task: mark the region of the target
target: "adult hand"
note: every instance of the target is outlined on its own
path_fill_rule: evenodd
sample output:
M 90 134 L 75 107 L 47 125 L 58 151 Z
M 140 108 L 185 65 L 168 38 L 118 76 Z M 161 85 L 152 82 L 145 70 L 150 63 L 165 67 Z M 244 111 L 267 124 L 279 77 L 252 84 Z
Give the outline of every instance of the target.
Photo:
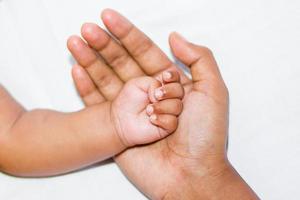
M 149 38 L 125 18 L 115 11 L 108 9 L 102 12 L 102 19 L 110 34 L 95 24 L 85 24 L 82 28 L 82 36 L 87 43 L 77 36 L 70 37 L 68 41 L 68 47 L 79 65 L 73 67 L 73 77 L 78 90 L 87 106 L 102 102 L 106 99 L 114 99 L 122 87 L 123 83 L 135 77 L 146 75 L 157 77 L 161 77 L 163 71 L 180 71 L 181 81 L 185 88 L 184 107 L 179 119 L 179 125 L 176 132 L 162 140 L 146 146 L 139 146 L 129 149 L 114 158 L 123 172 L 144 194 L 153 199 L 256 199 L 257 197 L 235 171 L 228 161 L 226 154 L 226 148 L 228 125 L 228 93 L 211 51 L 205 47 L 195 45 L 185 40 L 178 33 L 171 33 L 169 40 L 171 49 L 176 58 L 191 69 L 192 81 L 187 77 Z

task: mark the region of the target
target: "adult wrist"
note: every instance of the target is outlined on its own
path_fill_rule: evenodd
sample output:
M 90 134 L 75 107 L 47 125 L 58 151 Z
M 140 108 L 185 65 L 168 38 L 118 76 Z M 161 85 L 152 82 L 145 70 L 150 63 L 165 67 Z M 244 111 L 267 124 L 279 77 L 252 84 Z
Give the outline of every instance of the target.
M 188 169 L 184 169 L 183 175 L 180 182 L 176 185 L 165 195 L 164 199 L 166 200 L 173 199 L 171 200 L 188 199 L 195 199 L 199 200 L 203 199 L 207 200 L 208 199 L 215 199 L 215 194 L 218 193 L 219 189 L 226 181 L 226 177 L 229 172 L 230 174 L 232 169 L 229 164 L 225 159 L 224 161 L 212 162 L 208 162 L 203 165 L 203 163 L 197 166 L 196 164 Z
M 217 167 L 209 169 L 205 172 L 200 172 L 195 171 L 188 176 L 184 178 L 182 182 L 177 187 L 173 187 L 171 191 L 170 191 L 165 195 L 164 200 L 191 199 L 204 200 L 211 199 L 222 200 L 232 200 L 237 199 L 241 200 L 245 199 L 250 200 L 255 200 L 259 199 L 253 191 L 241 177 L 233 167 L 228 161 L 224 161 L 223 163 L 219 163 Z

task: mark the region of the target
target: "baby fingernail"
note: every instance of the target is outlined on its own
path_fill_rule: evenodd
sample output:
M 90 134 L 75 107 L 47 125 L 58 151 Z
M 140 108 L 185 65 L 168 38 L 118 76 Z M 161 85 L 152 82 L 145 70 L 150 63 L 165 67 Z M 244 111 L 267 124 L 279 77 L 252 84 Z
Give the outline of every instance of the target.
M 153 105 L 148 105 L 146 109 L 146 111 L 150 116 L 152 114 L 154 110 Z
M 164 72 L 163 74 L 164 78 L 168 80 L 172 78 L 172 74 L 169 72 Z
M 151 115 L 150 117 L 150 120 L 153 121 L 157 120 L 157 115 L 153 114 L 155 115 Z
M 160 89 L 156 89 L 155 92 L 155 94 L 154 94 L 156 98 L 157 99 L 158 99 L 162 98 L 164 94 L 162 90 Z

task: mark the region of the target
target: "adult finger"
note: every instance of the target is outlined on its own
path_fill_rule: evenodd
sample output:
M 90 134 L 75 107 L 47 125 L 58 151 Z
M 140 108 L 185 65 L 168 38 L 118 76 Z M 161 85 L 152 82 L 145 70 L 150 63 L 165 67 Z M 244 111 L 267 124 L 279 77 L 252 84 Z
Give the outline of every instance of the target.
M 174 64 L 159 47 L 150 40 L 147 36 L 124 17 L 116 11 L 109 9 L 107 9 L 102 12 L 102 18 L 103 22 L 107 28 L 122 44 L 127 50 L 130 54 L 138 63 L 147 74 L 153 76 L 159 74 L 167 69 L 179 71 L 182 77 L 182 82 L 185 83 L 189 81 L 189 80 L 180 69 L 175 66 Z
M 123 83 L 110 67 L 106 65 L 106 63 L 101 60 L 97 55 L 82 39 L 77 36 L 71 36 L 68 40 L 67 46 L 74 57 L 79 64 L 84 68 L 85 68 L 97 87 L 106 99 L 113 100 L 117 95 L 121 89 L 123 85 Z
M 91 79 L 88 75 L 86 71 L 79 65 L 74 65 L 72 69 L 72 76 L 77 90 L 82 99 L 86 106 L 89 106 L 104 102 L 105 100 L 104 96 L 100 93 L 95 85 Z
M 205 87 L 211 87 L 215 85 L 220 86 L 225 85 L 222 78 L 217 64 L 212 53 L 208 48 L 201 46 L 196 45 L 191 43 L 187 41 L 181 36 L 177 33 L 172 33 L 170 36 L 170 44 L 173 54 L 182 62 L 186 65 L 190 67 L 192 76 L 192 79 L 194 83 L 194 89 L 201 91 Z
M 123 81 L 127 81 L 130 79 L 141 76 L 145 74 L 138 64 L 136 62 L 128 53 L 125 48 L 121 45 L 104 30 L 97 25 L 92 23 L 87 23 L 82 26 L 81 32 L 83 37 L 92 48 L 99 53 L 99 54 L 105 61 L 109 66 L 113 68 L 113 69 Z

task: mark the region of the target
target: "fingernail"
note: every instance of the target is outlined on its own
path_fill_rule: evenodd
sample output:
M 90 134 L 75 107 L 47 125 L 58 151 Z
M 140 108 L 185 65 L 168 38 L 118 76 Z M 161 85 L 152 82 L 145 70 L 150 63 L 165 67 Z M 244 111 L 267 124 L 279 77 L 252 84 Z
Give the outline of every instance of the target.
M 155 91 L 155 95 L 156 99 L 158 99 L 162 98 L 164 94 L 162 90 L 160 89 L 156 89 Z
M 154 110 L 153 105 L 148 105 L 146 109 L 147 114 L 151 115 L 152 114 Z
M 122 15 L 120 13 L 119 16 L 120 24 L 122 24 L 122 26 L 127 27 L 128 27 L 132 26 L 130 21 Z
M 169 72 L 164 72 L 163 75 L 164 78 L 168 80 L 172 78 L 172 74 Z
M 185 42 L 188 42 L 187 39 L 177 32 L 174 32 L 175 35 L 181 40 Z
M 114 10 L 110 9 L 105 9 L 102 14 L 103 17 L 107 19 L 106 20 L 112 21 L 116 22 L 116 20 L 118 21 L 118 25 L 129 27 L 127 26 L 131 26 L 131 22 L 121 14 L 118 12 Z
M 154 114 L 150 116 L 150 120 L 153 121 L 157 120 L 157 115 Z

